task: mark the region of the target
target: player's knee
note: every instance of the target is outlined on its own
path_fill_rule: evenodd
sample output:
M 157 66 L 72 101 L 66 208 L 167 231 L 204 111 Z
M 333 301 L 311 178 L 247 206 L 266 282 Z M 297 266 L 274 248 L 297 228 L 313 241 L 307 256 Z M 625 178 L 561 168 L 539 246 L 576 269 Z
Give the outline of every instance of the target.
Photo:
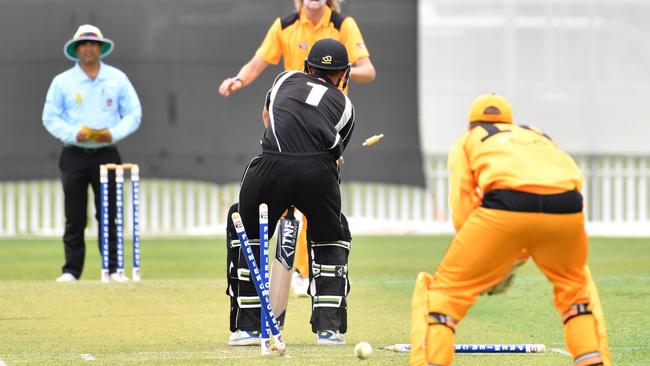
M 348 272 L 348 260 L 350 243 L 345 241 L 338 241 L 334 242 L 312 242 L 311 246 L 312 254 L 312 263 L 313 285 L 310 289 L 310 293 L 314 298 L 314 307 L 340 307 L 349 291 Z
M 451 330 L 454 334 L 456 327 L 456 323 L 454 319 L 450 316 L 441 313 L 431 312 L 427 316 L 427 321 L 429 325 L 438 325 L 445 326 Z
M 570 307 L 567 311 L 565 311 L 562 317 L 562 320 L 565 325 L 574 318 L 582 316 L 589 316 L 593 315 L 590 304 L 588 303 L 584 303 L 580 304 L 575 304 Z

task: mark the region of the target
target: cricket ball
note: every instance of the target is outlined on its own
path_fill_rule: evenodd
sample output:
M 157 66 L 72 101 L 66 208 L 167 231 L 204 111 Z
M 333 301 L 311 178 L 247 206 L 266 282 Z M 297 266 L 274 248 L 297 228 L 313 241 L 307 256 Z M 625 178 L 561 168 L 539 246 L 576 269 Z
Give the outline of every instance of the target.
M 354 350 L 355 354 L 358 358 L 363 360 L 368 359 L 371 355 L 373 350 L 371 345 L 367 342 L 363 341 L 356 344 Z

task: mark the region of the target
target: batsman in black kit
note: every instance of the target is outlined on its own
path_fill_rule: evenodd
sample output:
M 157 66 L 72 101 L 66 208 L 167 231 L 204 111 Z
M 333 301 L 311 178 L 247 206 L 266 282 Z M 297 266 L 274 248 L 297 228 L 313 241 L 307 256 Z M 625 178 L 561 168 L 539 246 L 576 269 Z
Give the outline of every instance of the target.
M 348 82 L 350 66 L 345 46 L 333 39 L 322 39 L 314 44 L 305 63 L 305 72 L 286 71 L 278 75 L 266 96 L 263 112 L 265 130 L 261 140 L 262 152 L 249 163 L 242 179 L 238 205 L 233 205 L 227 217 L 238 208 L 252 245 L 259 244 L 258 205 L 267 202 L 269 209 L 269 238 L 273 235 L 275 224 L 287 208 L 294 206 L 309 218 L 307 233 L 310 268 L 310 295 L 312 299 L 311 326 L 317 337 L 317 344 L 344 344 L 343 335 L 347 330 L 347 310 L 346 297 L 349 292 L 348 264 L 351 236 L 346 219 L 341 212 L 340 180 L 338 162 L 350 139 L 354 124 L 354 108 L 348 97 L 341 91 Z M 260 305 L 246 266 L 232 222 L 228 220 L 227 236 L 228 244 L 228 293 L 231 298 L 231 335 L 229 345 L 259 344 Z

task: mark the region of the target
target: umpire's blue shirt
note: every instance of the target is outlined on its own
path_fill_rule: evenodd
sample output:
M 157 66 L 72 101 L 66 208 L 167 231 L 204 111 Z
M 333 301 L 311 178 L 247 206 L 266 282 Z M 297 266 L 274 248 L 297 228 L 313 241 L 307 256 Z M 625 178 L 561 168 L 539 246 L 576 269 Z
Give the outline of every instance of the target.
M 47 94 L 42 117 L 43 123 L 47 130 L 66 145 L 73 145 L 88 148 L 97 148 L 117 143 L 135 131 L 141 122 L 141 105 L 135 90 L 126 75 L 116 68 L 100 62 L 100 69 L 95 80 L 90 79 L 77 62 L 74 67 L 58 75 L 53 79 Z M 109 143 L 85 142 L 81 143 L 76 141 L 76 136 L 82 125 L 94 129 L 109 128 L 113 141 Z

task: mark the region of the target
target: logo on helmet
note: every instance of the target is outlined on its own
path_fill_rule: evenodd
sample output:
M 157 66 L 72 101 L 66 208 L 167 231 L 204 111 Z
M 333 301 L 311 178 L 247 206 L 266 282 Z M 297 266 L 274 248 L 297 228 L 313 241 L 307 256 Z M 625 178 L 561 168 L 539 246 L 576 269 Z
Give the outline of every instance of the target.
M 324 64 L 328 64 L 328 65 L 332 63 L 332 56 L 328 55 L 323 57 L 322 58 L 322 63 Z

